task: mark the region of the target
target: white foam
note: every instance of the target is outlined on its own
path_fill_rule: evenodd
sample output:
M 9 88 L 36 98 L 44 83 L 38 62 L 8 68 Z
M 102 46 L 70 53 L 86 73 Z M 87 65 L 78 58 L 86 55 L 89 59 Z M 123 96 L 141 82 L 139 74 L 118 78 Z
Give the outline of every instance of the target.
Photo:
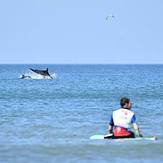
M 56 79 L 57 78 L 57 74 L 55 73 L 54 72 L 51 76 L 54 78 L 52 79 Z

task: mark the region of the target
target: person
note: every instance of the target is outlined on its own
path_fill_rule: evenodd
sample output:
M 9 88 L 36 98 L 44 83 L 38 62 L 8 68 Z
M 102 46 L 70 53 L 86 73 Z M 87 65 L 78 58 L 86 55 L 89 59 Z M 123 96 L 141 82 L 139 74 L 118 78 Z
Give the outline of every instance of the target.
M 136 122 L 136 117 L 134 112 L 132 111 L 131 110 L 132 104 L 128 98 L 124 97 L 125 98 L 121 98 L 120 102 L 121 108 L 114 111 L 113 112 L 111 116 L 111 118 L 109 124 L 108 129 L 110 133 L 113 133 L 113 138 L 129 138 L 142 137 L 142 134 L 140 132 L 139 127 Z M 134 131 L 135 132 L 130 131 L 129 129 L 131 124 L 132 124 Z

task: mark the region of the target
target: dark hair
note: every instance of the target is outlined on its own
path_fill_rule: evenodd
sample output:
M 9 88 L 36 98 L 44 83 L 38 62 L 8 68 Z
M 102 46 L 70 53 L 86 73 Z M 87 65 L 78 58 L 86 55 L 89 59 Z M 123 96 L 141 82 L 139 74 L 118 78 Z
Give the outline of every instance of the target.
M 125 97 L 123 97 L 122 99 L 121 97 L 120 104 L 123 109 L 123 107 L 127 102 L 127 105 L 130 101 L 130 99 Z

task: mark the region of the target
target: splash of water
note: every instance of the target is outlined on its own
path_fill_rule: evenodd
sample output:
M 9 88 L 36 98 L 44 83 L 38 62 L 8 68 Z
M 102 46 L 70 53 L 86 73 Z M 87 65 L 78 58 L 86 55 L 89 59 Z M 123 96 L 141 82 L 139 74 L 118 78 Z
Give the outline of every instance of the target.
M 25 75 L 20 75 L 19 78 L 23 79 L 56 79 L 57 77 L 56 73 L 54 73 L 50 76 L 46 76 L 32 72 L 27 72 L 25 73 L 23 74 Z M 51 77 L 52 77 L 53 78 L 51 78 Z

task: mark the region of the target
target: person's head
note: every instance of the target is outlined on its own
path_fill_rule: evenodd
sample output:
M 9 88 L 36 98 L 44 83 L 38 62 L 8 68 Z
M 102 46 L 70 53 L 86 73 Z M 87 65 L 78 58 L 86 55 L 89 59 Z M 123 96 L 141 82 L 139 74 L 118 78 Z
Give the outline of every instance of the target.
M 132 105 L 132 103 L 131 103 L 129 98 L 123 97 L 122 99 L 121 97 L 120 103 L 121 107 L 127 109 L 131 109 Z

